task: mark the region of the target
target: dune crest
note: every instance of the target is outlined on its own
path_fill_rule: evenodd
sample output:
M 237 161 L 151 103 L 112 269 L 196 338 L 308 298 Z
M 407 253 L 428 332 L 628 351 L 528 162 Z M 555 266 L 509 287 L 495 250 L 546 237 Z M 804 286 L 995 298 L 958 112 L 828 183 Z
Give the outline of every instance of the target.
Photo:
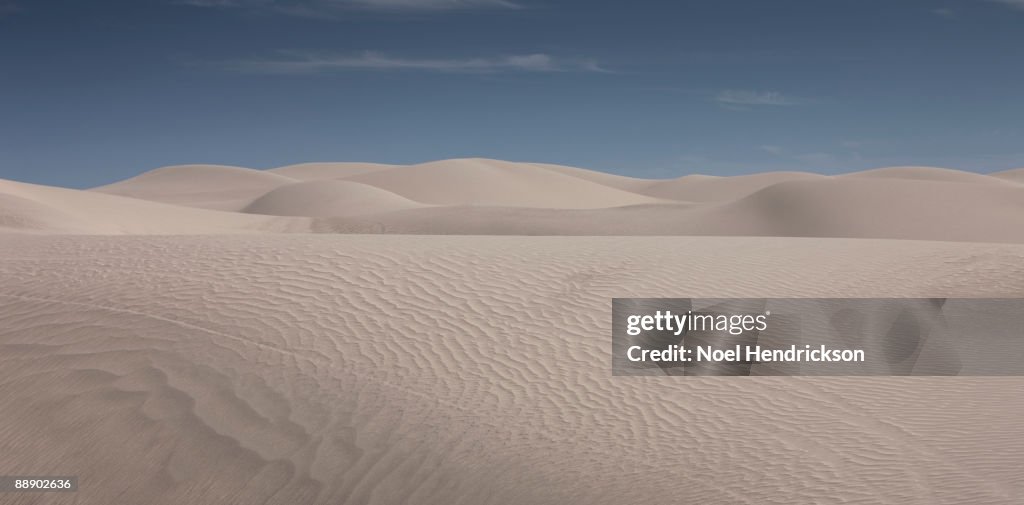
M 1019 168 L 999 172 L 995 173 L 989 174 L 990 176 L 1005 180 L 1012 181 L 1010 182 L 1024 183 L 1024 168 Z
M 916 166 L 898 166 L 896 167 L 887 167 L 867 170 L 844 175 L 845 178 L 882 178 L 964 183 L 986 183 L 990 184 L 1003 182 L 988 175 L 957 170 L 934 167 Z
M 292 165 L 270 169 L 267 172 L 276 174 L 303 181 L 341 179 L 364 173 L 386 170 L 398 166 L 386 164 L 357 162 L 312 162 Z

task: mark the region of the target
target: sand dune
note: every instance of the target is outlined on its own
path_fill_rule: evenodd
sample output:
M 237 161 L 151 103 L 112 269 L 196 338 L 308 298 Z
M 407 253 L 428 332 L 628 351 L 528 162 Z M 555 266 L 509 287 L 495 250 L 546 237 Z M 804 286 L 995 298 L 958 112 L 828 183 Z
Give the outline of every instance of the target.
M 0 231 L 34 233 L 56 232 L 69 233 L 94 233 L 98 231 L 91 224 L 61 210 L 28 198 L 7 193 L 0 192 Z
M 990 184 L 1003 182 L 998 179 L 982 174 L 957 170 L 933 167 L 913 166 L 900 166 L 898 167 L 887 167 L 852 173 L 842 176 L 846 178 L 883 178 L 965 183 L 985 183 Z
M 1024 242 L 1024 187 L 1001 184 L 948 184 L 944 182 L 895 179 L 872 180 L 868 178 L 833 178 L 817 180 L 789 181 L 773 185 L 735 202 L 695 211 L 692 219 L 704 222 L 714 222 L 713 226 L 729 235 L 814 236 L 972 241 L 983 242 Z
M 1024 183 L 1024 168 L 1019 168 L 990 174 L 990 176 L 1013 182 Z
M 9 182 L 0 183 L 0 216 L 6 229 L 37 233 L 155 234 L 285 232 L 498 235 L 687 235 L 870 238 L 990 242 L 1024 242 L 1024 185 L 1014 182 L 1018 170 L 989 175 L 926 167 L 893 167 L 831 177 L 799 172 L 775 172 L 732 177 L 688 176 L 667 180 L 644 180 L 556 165 L 463 158 L 409 166 L 356 163 L 317 163 L 288 166 L 266 172 L 234 167 L 197 165 L 169 167 L 87 192 Z M 209 209 L 230 209 L 237 212 L 216 212 Z M 113 191 L 133 198 L 110 196 Z
M 134 503 L 415 504 L 759 504 L 825 503 L 917 505 L 1017 505 L 1024 499 L 1024 430 L 1019 378 L 784 378 L 736 379 L 611 377 L 609 299 L 618 296 L 1016 296 L 1024 291 L 1024 246 L 879 240 L 745 238 L 314 236 L 235 236 L 189 237 L 23 237 L 0 241 L 0 408 L 5 413 L 0 438 L 0 474 L 79 474 L 82 488 L 75 494 L 22 494 L 14 503 L 81 504 Z
M 0 180 L 0 222 L 19 223 L 16 230 L 40 233 L 116 234 L 201 234 L 305 231 L 309 230 L 309 220 L 305 218 L 287 218 L 260 216 L 187 207 L 131 198 L 91 191 L 83 191 Z M 14 230 L 8 225 L 8 231 Z
M 438 207 L 314 221 L 313 230 L 317 232 L 548 235 L 700 235 L 881 238 L 927 240 L 1024 243 L 1024 187 L 1013 184 L 952 184 L 934 181 L 876 178 L 811 178 L 779 182 L 741 198 L 726 203 L 641 205 L 606 209 L 563 210 L 496 207 Z
M 259 196 L 277 187 L 296 182 L 296 180 L 270 172 L 238 167 L 215 165 L 180 165 L 156 169 L 126 180 L 92 189 L 92 191 L 180 205 L 221 210 L 237 211 Z
M 769 186 L 791 180 L 812 179 L 825 177 L 820 175 L 800 172 L 768 172 L 763 173 L 730 177 L 723 177 L 700 175 L 690 175 L 675 179 L 664 181 L 654 181 L 637 191 L 658 198 L 694 202 L 718 202 L 729 201 L 737 199 Z
M 346 216 L 420 208 L 425 206 L 380 188 L 360 183 L 342 180 L 313 180 L 279 187 L 254 200 L 241 211 L 248 213 L 287 216 L 306 216 L 315 217 Z
M 582 178 L 537 166 L 483 159 L 462 159 L 399 167 L 355 175 L 345 179 L 367 184 L 384 189 L 421 203 L 440 205 L 476 205 L 563 209 L 580 208 L 599 208 L 652 203 L 658 203 L 657 199 L 607 186 Z
M 213 166 L 168 167 L 88 192 L 0 180 L 0 475 L 79 475 L 77 493 L 4 495 L 3 503 L 100 505 L 112 503 L 417 504 L 767 504 L 1016 505 L 1024 501 L 1021 378 L 768 378 L 738 380 L 612 377 L 610 367 L 611 297 L 1016 297 L 1024 294 L 1024 188 L 1014 171 L 986 176 L 929 168 L 901 167 L 833 177 L 784 172 L 735 177 L 690 176 L 662 181 L 636 179 L 553 165 L 470 159 L 414 165 L 306 164 L 265 171 Z
M 632 192 L 637 192 L 641 189 L 659 181 L 654 180 L 630 177 L 599 171 L 561 165 L 541 163 L 529 163 L 530 166 L 536 167 L 574 177 L 614 188 Z

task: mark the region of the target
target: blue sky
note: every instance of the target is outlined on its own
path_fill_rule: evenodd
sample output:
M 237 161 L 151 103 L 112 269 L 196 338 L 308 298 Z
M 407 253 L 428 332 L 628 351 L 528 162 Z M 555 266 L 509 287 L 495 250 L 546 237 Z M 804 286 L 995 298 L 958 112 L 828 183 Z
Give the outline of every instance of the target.
M 77 187 L 96 186 L 168 164 L 215 163 L 264 168 L 306 161 L 365 161 L 411 163 L 454 157 L 482 157 L 567 164 L 643 177 L 673 177 L 695 172 L 724 175 L 783 169 L 836 173 L 887 165 L 924 164 L 986 172 L 1024 166 L 1024 0 L 733 0 L 630 2 L 531 0 L 153 0 L 97 1 L 0 0 L 0 178 Z

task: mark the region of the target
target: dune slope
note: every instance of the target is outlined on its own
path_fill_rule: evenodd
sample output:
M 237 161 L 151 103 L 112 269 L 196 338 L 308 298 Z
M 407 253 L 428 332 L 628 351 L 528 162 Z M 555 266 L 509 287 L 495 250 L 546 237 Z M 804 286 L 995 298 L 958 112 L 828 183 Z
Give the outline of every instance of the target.
M 423 205 L 382 189 L 355 182 L 340 180 L 316 180 L 279 187 L 256 199 L 243 209 L 244 213 L 286 216 L 303 216 L 318 217 L 345 216 L 421 208 Z
M 421 203 L 440 205 L 475 205 L 566 209 L 581 208 L 600 208 L 652 203 L 658 203 L 657 199 L 604 185 L 579 177 L 533 165 L 478 159 L 465 159 L 428 163 L 360 174 L 345 179 L 384 189 Z
M 1019 168 L 995 173 L 990 175 L 997 178 L 1014 182 L 1020 183 L 1024 183 L 1024 168 Z
M 37 233 L 112 234 L 205 234 L 283 232 L 305 231 L 309 229 L 309 219 L 260 216 L 175 205 L 91 191 L 83 191 L 0 180 L 0 222 L 18 223 L 17 231 Z

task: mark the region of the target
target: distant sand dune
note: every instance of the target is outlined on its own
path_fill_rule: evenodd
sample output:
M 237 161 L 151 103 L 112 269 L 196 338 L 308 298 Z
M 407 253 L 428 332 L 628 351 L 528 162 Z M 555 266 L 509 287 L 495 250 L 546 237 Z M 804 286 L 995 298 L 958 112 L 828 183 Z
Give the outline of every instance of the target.
M 284 232 L 497 235 L 683 235 L 884 238 L 951 241 L 1024 242 L 1024 177 L 1019 170 L 987 175 L 930 167 L 891 167 L 835 176 L 795 172 L 775 172 L 727 177 L 694 175 L 662 180 L 640 179 L 558 165 L 478 159 L 454 159 L 408 166 L 365 163 L 306 163 L 265 171 L 213 165 L 181 165 L 154 170 L 130 179 L 84 192 L 10 182 L 0 183 L 0 214 L 5 230 L 36 233 L 160 234 Z
M 478 205 L 561 209 L 600 208 L 649 203 L 658 203 L 657 199 L 607 186 L 582 178 L 537 166 L 489 160 L 467 159 L 463 160 L 450 160 L 359 174 L 346 179 L 378 187 L 422 203 L 438 205 Z
M 655 180 L 630 177 L 603 172 L 568 166 L 542 163 L 529 163 L 528 165 L 574 177 L 614 188 L 632 192 L 637 192 L 641 189 L 659 181 Z
M 345 216 L 421 208 L 423 205 L 382 189 L 364 184 L 345 180 L 313 180 L 279 187 L 256 199 L 242 210 L 247 213 L 286 216 L 308 216 L 312 217 Z
M 699 202 L 723 202 L 737 199 L 769 186 L 782 182 L 793 180 L 821 178 L 826 177 L 822 175 L 799 172 L 768 172 L 756 174 L 727 177 L 723 177 L 700 175 L 692 175 L 670 180 L 652 182 L 637 190 L 644 194 L 656 197 L 682 201 Z
M 733 235 L 799 236 L 804 237 L 822 236 L 843 237 L 973 241 L 980 242 L 1024 242 L 1024 187 L 1001 184 L 948 184 L 944 182 L 896 179 L 848 178 L 790 181 L 773 185 L 741 199 L 718 207 L 700 209 L 694 212 L 694 219 L 716 223 L 715 227 Z
M 1020 183 L 1024 183 L 1024 168 L 1019 168 L 1017 169 L 1008 170 L 991 174 L 990 175 L 997 178 L 1014 182 Z
M 988 175 L 942 168 L 915 166 L 902 166 L 900 167 L 886 167 L 847 174 L 841 177 L 848 178 L 881 178 L 902 179 L 964 183 L 985 183 L 990 184 L 1003 182 Z
M 0 180 L 0 195 L 33 201 L 40 212 L 34 213 L 33 231 L 41 233 L 118 234 L 205 234 L 307 231 L 309 219 L 259 216 L 174 205 L 90 191 L 83 191 Z M 0 220 L 25 214 L 24 204 L 11 205 L 9 198 L 0 202 L 0 216 Z M 23 216 L 21 220 L 24 224 L 30 222 Z M 72 216 L 67 221 L 61 216 Z
M 92 189 L 92 191 L 180 205 L 221 210 L 237 211 L 256 197 L 277 187 L 296 182 L 296 180 L 270 172 L 238 167 L 215 165 L 181 165 L 156 169 L 126 180 Z
M 573 210 L 525 209 L 494 207 L 441 207 L 367 215 L 346 219 L 317 220 L 313 230 L 324 232 L 372 232 L 450 234 L 592 235 L 708 235 L 876 238 L 992 242 L 1024 242 L 1024 186 L 999 182 L 980 184 L 894 178 L 838 178 L 812 177 L 778 182 L 741 198 L 724 203 L 640 205 L 606 209 Z

